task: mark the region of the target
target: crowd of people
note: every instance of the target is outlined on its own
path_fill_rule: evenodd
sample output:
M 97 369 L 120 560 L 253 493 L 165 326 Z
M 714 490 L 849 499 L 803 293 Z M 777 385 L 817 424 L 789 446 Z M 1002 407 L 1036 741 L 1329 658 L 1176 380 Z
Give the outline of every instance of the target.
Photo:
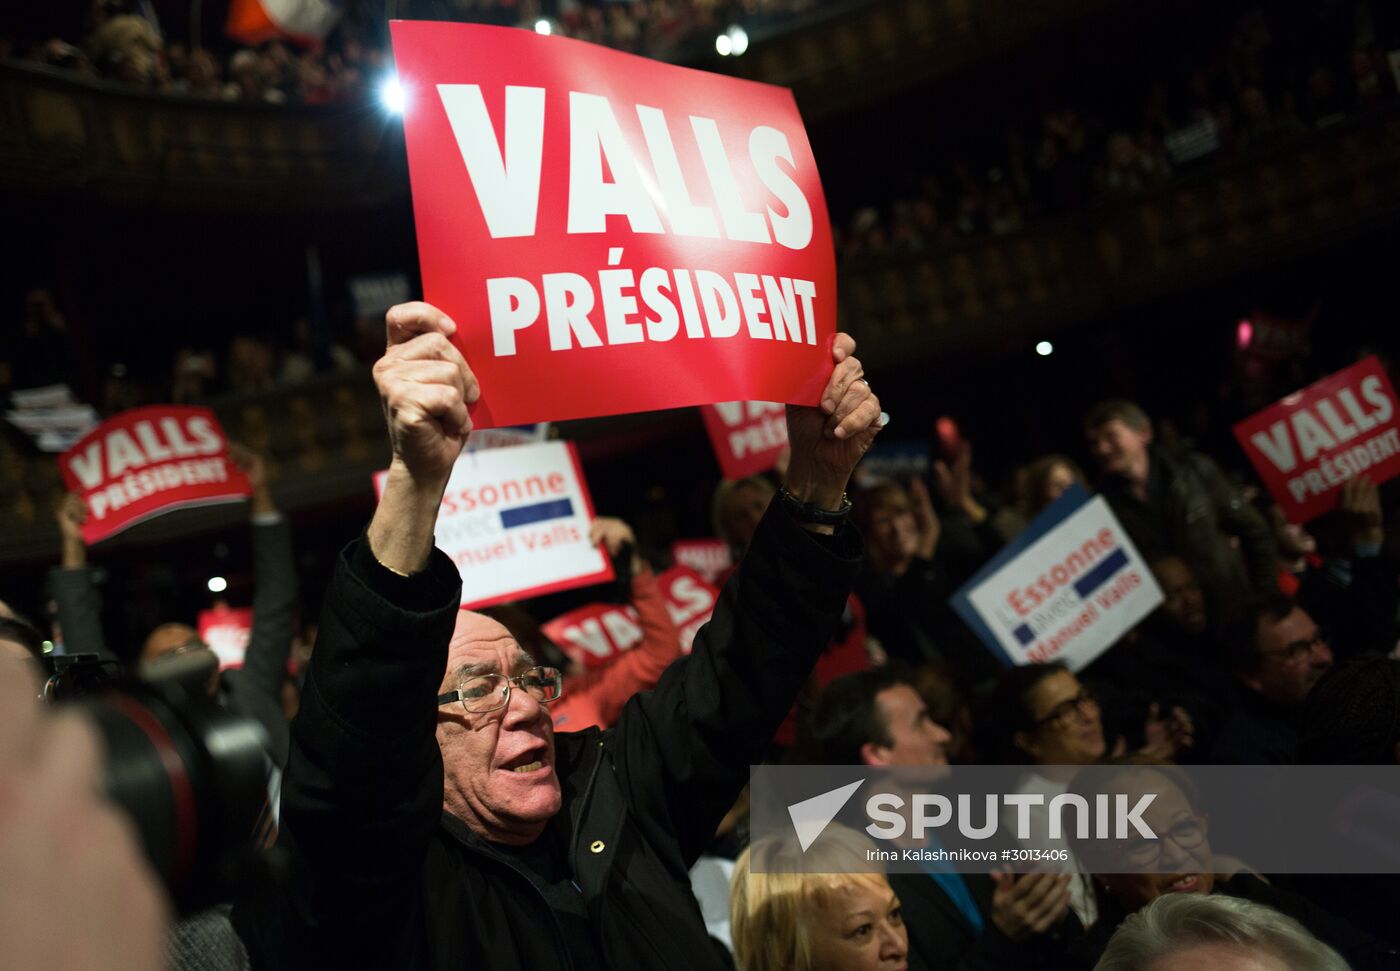
M 322 104 L 360 102 L 371 95 L 391 61 L 383 47 L 366 39 L 351 28 L 337 30 L 324 46 L 303 49 L 283 40 L 273 40 L 256 47 L 211 48 L 167 36 L 146 6 L 115 0 L 94 0 L 81 37 L 0 38 L 0 56 L 61 69 L 86 78 L 112 81 L 147 91 L 203 99 L 274 104 Z
M 1220 35 L 1207 27 L 1162 74 L 1132 75 L 1080 97 L 1043 94 L 1027 102 L 1019 89 L 990 113 L 1007 120 L 999 145 L 979 152 L 957 143 L 924 158 L 915 193 L 862 206 L 838 216 L 838 252 L 847 260 L 940 248 L 973 237 L 1014 235 L 1032 222 L 1147 193 L 1206 165 L 1264 153 L 1396 98 L 1398 81 L 1391 52 L 1400 48 L 1397 26 L 1378 5 L 1363 1 L 1316 6 L 1260 6 L 1250 9 Z
M 0 394 L 64 384 L 80 396 L 90 392 L 89 400 L 99 414 L 110 415 L 141 405 L 161 403 L 202 404 L 226 396 L 254 395 L 299 385 L 321 374 L 364 373 L 374 359 L 374 351 L 361 338 L 368 318 L 362 315 L 351 320 L 345 343 L 315 328 L 306 314 L 292 319 L 283 335 L 236 333 L 220 341 L 205 333 L 200 341 L 174 347 L 165 360 L 155 363 L 139 358 L 101 359 L 72 329 L 50 289 L 36 286 L 25 293 L 23 308 L 12 334 L 0 351 Z
M 619 575 L 603 595 L 636 611 L 638 641 L 597 666 L 544 632 L 558 602 L 537 599 L 462 611 L 463 571 L 434 544 L 445 484 L 469 436 L 479 382 L 450 339 L 457 325 L 428 304 L 403 304 L 339 344 L 302 317 L 282 343 L 242 333 L 217 346 L 173 344 L 148 382 L 102 362 L 103 411 L 271 391 L 328 371 L 373 370 L 393 457 L 372 517 L 307 591 L 293 518 L 276 507 L 264 458 L 235 444 L 229 451 L 251 483 L 247 537 L 255 579 L 242 663 L 227 668 L 192 616 L 149 617 L 105 591 L 77 493 L 53 511 L 62 551 L 35 603 L 0 590 L 0 962 L 34 969 L 315 967 L 692 968 L 749 971 L 1166 971 L 1228 967 L 1270 971 L 1400 968 L 1396 875 L 1262 874 L 1218 844 L 1192 766 L 1397 766 L 1400 753 L 1400 491 L 1362 475 L 1346 481 L 1333 510 L 1301 525 L 1217 443 L 1231 440 L 1222 413 L 1197 445 L 1132 400 L 1108 397 L 1082 415 L 1081 437 L 1046 455 L 1016 455 L 1016 473 L 996 488 L 979 471 L 972 444 L 918 409 L 900 409 L 898 427 L 928 437 L 926 472 L 859 475 L 885 418 L 850 337 L 838 334 L 819 406 L 787 409 L 788 451 L 770 472 L 719 484 L 710 504 L 713 533 L 730 551 L 712 615 L 687 650 L 658 585 L 671 556 L 644 523 L 599 515 L 590 530 Z M 1201 160 L 1262 150 L 1395 94 L 1382 58 L 1392 39 L 1369 18 L 1374 3 L 1327 4 L 1347 35 L 1289 40 L 1316 58 L 1279 55 L 1294 18 L 1252 10 L 1214 53 L 1147 91 L 1140 117 L 1110 118 L 1089 105 L 1040 112 L 1030 131 L 1007 134 L 1003 159 L 950 159 L 919 196 L 856 212 L 837 239 L 845 259 L 940 245 L 1150 189 Z M 1075 865 L 1031 872 L 882 872 L 868 865 L 871 840 L 836 823 L 809 851 L 754 830 L 749 769 L 766 764 L 902 769 L 1015 766 L 1018 797 L 1090 799 L 1111 773 L 1157 795 L 1147 819 L 1163 840 L 1122 850 L 1070 834 L 1052 846 Z M 34 700 L 62 659 L 80 653 L 151 682 L 172 672 L 256 737 L 262 779 L 257 815 L 220 817 L 276 863 L 193 912 L 161 885 L 130 823 L 99 792 L 103 755 L 85 718 Z M 1087 663 L 1005 664 L 950 604 L 952 596 L 1071 489 L 1101 495 L 1149 569 L 1163 602 Z M 214 99 L 316 104 L 363 98 L 387 54 L 343 27 L 324 48 L 300 52 L 278 41 L 222 59 L 166 39 L 148 18 L 103 0 L 81 49 L 54 39 L 9 53 L 155 90 Z M 481 15 L 653 54 L 745 16 L 802 12 L 811 0 L 654 0 L 557 6 L 486 0 L 465 5 Z M 0 348 L 0 389 L 82 383 L 82 348 L 49 290 L 29 290 L 15 339 Z
M 149 5 L 120 0 L 92 0 L 85 35 L 41 38 L 0 38 L 0 60 L 7 57 L 71 71 L 83 77 L 115 81 L 149 91 L 213 100 L 312 105 L 360 102 L 375 95 L 393 63 L 386 45 L 349 21 L 335 28 L 321 44 L 304 48 L 283 40 L 271 40 L 253 48 L 222 41 L 213 47 L 165 34 Z M 540 30 L 663 59 L 673 58 L 699 44 L 712 51 L 715 37 L 741 20 L 757 26 L 815 10 L 814 0 L 628 0 L 624 2 L 477 0 L 457 5 L 459 19 Z M 413 11 L 401 8 L 401 15 L 410 19 Z
M 1269 968 L 1397 968 L 1393 878 L 1268 877 L 1213 856 L 1199 794 L 1178 765 L 1393 764 L 1400 760 L 1400 558 L 1384 527 L 1395 520 L 1393 496 L 1363 476 L 1347 483 L 1336 509 L 1305 527 L 1289 523 L 1275 502 L 1227 476 L 1211 457 L 1156 437 L 1153 420 L 1132 401 L 1107 400 L 1084 416 L 1085 445 L 1097 465 L 1093 479 L 1162 587 L 1164 603 L 1089 665 L 1001 666 L 948 606 L 948 596 L 1054 500 L 1091 479 L 1063 454 L 1028 460 L 1010 497 L 986 489 L 963 441 L 922 476 L 854 485 L 850 477 L 880 428 L 880 407 L 847 338 L 838 339 L 821 408 L 789 408 L 790 451 L 779 475 L 723 483 L 714 498 L 714 527 L 737 563 L 688 658 L 657 590 L 653 547 L 621 520 L 598 518 L 592 536 L 616 561 L 642 628 L 642 642 L 601 669 L 583 670 L 568 646 L 549 641 L 531 602 L 459 611 L 459 569 L 432 545 L 437 499 L 466 437 L 478 382 L 446 335 L 454 325 L 432 307 L 414 303 L 390 311 L 390 344 L 375 368 L 395 457 L 372 523 L 338 558 L 320 618 L 300 618 L 291 526 L 272 501 L 260 457 L 234 450 L 254 488 L 250 512 L 256 579 L 252 628 L 242 669 L 223 672 L 189 618 L 169 618 L 152 629 L 134 658 L 148 675 L 165 664 L 199 665 L 211 696 L 261 726 L 269 797 L 254 838 L 277 844 L 290 860 L 287 879 L 196 918 L 236 929 L 216 937 L 171 934 L 164 947 L 175 967 L 208 967 L 210 940 L 222 941 L 219 967 L 430 967 L 473 953 L 491 967 L 737 967 L 743 971 L 890 968 L 1198 968 L 1205 955 L 1239 950 Z M 790 846 L 750 837 L 745 787 L 750 765 L 766 762 L 864 766 L 1018 765 L 1023 793 L 1091 792 L 1095 770 L 1131 771 L 1161 795 L 1154 819 L 1181 857 L 1163 872 L 1131 873 L 1075 847 L 1085 866 L 1071 873 L 800 873 L 782 865 Z M 100 595 L 82 538 L 83 502 L 74 495 L 57 511 L 64 551 L 49 580 L 56 626 L 43 631 L 5 607 L 0 645 L 29 669 L 50 645 L 117 658 L 100 625 Z M 116 879 L 144 887 L 121 918 L 159 928 L 161 908 L 119 841 Z M 22 814 L 0 823 L 0 859 L 47 824 Z M 839 835 L 819 852 L 864 854 L 864 835 Z M 0 912 L 5 948 L 20 929 Z

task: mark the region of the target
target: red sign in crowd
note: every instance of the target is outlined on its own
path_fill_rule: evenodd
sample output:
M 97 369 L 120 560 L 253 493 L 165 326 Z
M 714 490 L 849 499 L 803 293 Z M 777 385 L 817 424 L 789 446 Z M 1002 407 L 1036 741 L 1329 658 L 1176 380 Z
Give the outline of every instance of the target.
M 766 471 L 774 467 L 782 450 L 788 446 L 785 406 L 779 403 L 750 401 L 721 403 L 701 408 L 702 416 L 725 479 L 735 480 Z
M 728 545 L 724 540 L 713 538 L 678 540 L 671 545 L 671 554 L 677 564 L 690 568 L 698 573 L 709 583 L 716 583 L 721 576 L 726 575 L 733 564 L 732 555 Z
M 406 99 L 404 120 L 425 297 L 459 323 L 456 339 L 481 382 L 482 396 L 471 412 L 478 428 L 750 399 L 816 404 L 830 370 L 829 346 L 835 330 L 835 270 L 830 225 L 813 155 L 792 94 L 785 89 L 673 66 L 574 40 L 490 26 L 395 21 L 391 25 L 397 71 Z
M 213 608 L 201 611 L 196 619 L 200 639 L 212 649 L 218 658 L 220 669 L 242 667 L 252 631 L 252 608 L 233 608 L 221 603 Z
M 603 666 L 618 653 L 635 648 L 644 637 L 636 609 L 626 605 L 596 603 L 575 609 L 541 626 L 542 631 L 565 652 L 588 668 Z M 689 654 L 696 632 L 709 620 L 718 597 L 718 590 L 695 571 L 683 566 L 676 566 L 658 576 L 657 580 L 670 615 L 678 630 L 683 652 Z
M 147 518 L 183 506 L 214 504 L 239 499 L 252 494 L 249 481 L 228 456 L 228 441 L 213 412 L 206 408 L 177 406 L 154 406 L 122 412 L 98 426 L 60 456 L 59 463 L 68 490 L 81 493 L 89 511 L 82 533 L 87 544 L 95 544 Z
M 1400 417 L 1397 413 L 1395 393 L 1378 359 L 1374 356 L 1312 384 L 1234 426 L 1235 434 L 1257 471 L 1292 523 L 1302 523 L 1334 508 L 1345 481 L 1364 475 L 1378 484 L 1400 473 Z

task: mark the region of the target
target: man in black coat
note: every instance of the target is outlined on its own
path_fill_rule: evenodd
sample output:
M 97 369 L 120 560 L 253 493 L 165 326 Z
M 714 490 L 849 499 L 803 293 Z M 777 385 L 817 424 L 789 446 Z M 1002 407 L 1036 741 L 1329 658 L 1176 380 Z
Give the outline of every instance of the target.
M 455 565 L 432 545 L 436 515 L 449 474 L 471 428 L 467 408 L 478 396 L 477 382 L 449 339 L 456 325 L 430 305 L 409 303 L 388 313 L 389 348 L 374 368 L 389 424 L 394 456 L 382 498 L 367 532 L 338 561 L 296 723 L 283 791 L 281 842 L 291 855 L 293 879 L 282 894 L 239 903 L 234 916 L 256 966 L 404 968 L 721 968 L 689 888 L 687 870 L 708 843 L 835 628 L 859 565 L 860 539 L 840 515 L 847 478 L 879 428 L 879 408 L 846 336 L 838 336 L 822 407 L 788 409 L 793 455 L 785 495 L 774 500 L 689 657 L 674 663 L 653 691 L 633 698 L 612 730 L 555 734 L 546 709 L 544 675 L 505 630 L 480 617 L 457 621 L 460 581 Z M 481 675 L 497 676 L 507 689 L 499 707 L 469 713 L 459 701 L 484 697 L 463 685 Z
M 1155 444 L 1152 424 L 1143 409 L 1133 402 L 1112 399 L 1095 406 L 1086 418 L 1085 429 L 1090 447 L 1103 472 L 1101 490 L 1120 522 L 1144 555 L 1153 558 L 1167 553 L 1183 557 L 1205 590 L 1211 610 L 1218 617 L 1224 617 L 1236 603 L 1252 594 L 1277 588 L 1277 561 L 1272 533 L 1265 519 L 1233 488 L 1216 464 L 1201 453 Z M 1227 538 L 1232 537 L 1238 542 L 1238 553 Z

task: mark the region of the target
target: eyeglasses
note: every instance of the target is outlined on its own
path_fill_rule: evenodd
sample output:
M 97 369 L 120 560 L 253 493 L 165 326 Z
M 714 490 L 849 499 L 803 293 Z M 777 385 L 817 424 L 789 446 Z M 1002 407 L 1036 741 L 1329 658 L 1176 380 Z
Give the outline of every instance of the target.
M 1157 840 L 1138 840 L 1122 854 L 1123 862 L 1135 868 L 1146 869 L 1155 866 L 1160 860 L 1165 843 L 1169 840 L 1183 851 L 1195 850 L 1205 842 L 1207 831 L 1206 819 L 1202 817 L 1188 816 L 1181 819 L 1165 832 L 1160 834 Z
M 1259 658 L 1277 657 L 1285 663 L 1294 663 L 1311 654 L 1316 647 L 1328 647 L 1328 639 L 1326 633 L 1319 628 L 1310 638 L 1295 641 L 1276 651 L 1259 652 Z
M 459 701 L 466 713 L 481 713 L 503 708 L 508 704 L 512 686 L 518 686 L 540 704 L 551 704 L 563 695 L 563 674 L 556 667 L 535 666 L 515 677 L 507 677 L 496 672 L 466 677 L 457 689 L 438 696 L 439 707 Z
M 1099 703 L 1092 693 L 1082 688 L 1077 695 L 1058 704 L 1044 717 L 1034 722 L 1032 728 L 1037 729 L 1050 725 L 1060 729 L 1067 727 L 1073 715 L 1080 714 L 1087 716 L 1097 714 L 1099 710 Z

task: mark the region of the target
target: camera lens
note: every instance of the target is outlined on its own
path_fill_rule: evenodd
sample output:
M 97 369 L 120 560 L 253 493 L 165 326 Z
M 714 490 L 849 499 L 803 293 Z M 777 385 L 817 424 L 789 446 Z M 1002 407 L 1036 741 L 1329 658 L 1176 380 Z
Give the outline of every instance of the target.
M 109 796 L 129 813 L 151 863 L 165 883 L 178 909 L 186 913 L 230 896 L 241 872 L 247 868 L 255 852 L 250 836 L 266 796 L 267 763 L 263 753 L 263 732 L 257 723 L 233 715 L 206 696 L 194 694 L 175 682 L 154 685 L 136 682 L 81 702 L 97 723 L 107 745 L 106 785 Z

